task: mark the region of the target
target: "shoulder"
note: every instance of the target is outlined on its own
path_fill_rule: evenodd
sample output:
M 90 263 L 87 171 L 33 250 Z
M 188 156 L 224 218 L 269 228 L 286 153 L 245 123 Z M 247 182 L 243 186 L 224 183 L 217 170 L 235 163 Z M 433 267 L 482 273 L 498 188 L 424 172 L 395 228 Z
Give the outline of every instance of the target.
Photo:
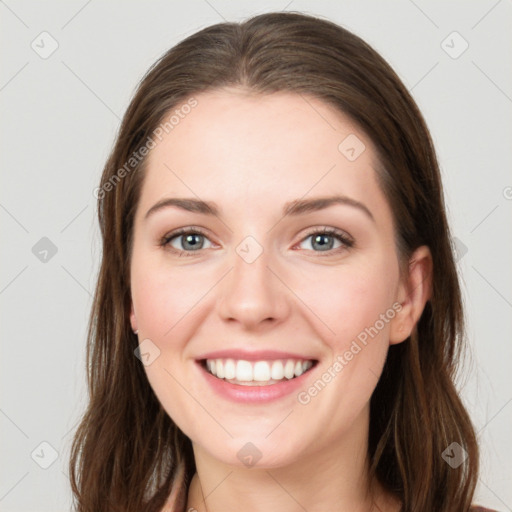
M 471 507 L 469 512 L 497 512 L 497 511 L 480 506 L 476 505 L 475 505 Z

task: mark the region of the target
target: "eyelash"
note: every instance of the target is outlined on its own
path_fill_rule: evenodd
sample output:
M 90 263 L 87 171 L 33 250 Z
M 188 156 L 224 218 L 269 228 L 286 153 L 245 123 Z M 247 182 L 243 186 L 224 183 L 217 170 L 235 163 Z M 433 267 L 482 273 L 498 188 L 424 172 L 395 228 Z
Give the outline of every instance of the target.
M 337 253 L 341 250 L 352 248 L 355 244 L 354 240 L 342 231 L 328 227 L 323 227 L 321 228 L 315 228 L 309 232 L 301 239 L 299 243 L 303 242 L 310 237 L 314 235 L 321 235 L 332 236 L 342 243 L 343 247 L 339 247 L 335 249 L 330 249 L 326 251 L 312 251 L 320 253 L 321 256 L 329 256 Z M 177 237 L 187 234 L 196 234 L 208 238 L 207 234 L 199 228 L 192 228 L 181 228 L 163 237 L 160 242 L 160 246 L 167 248 L 180 256 L 184 256 L 188 257 L 193 256 L 201 250 L 193 251 L 179 250 L 170 246 L 170 242 Z M 321 254 L 323 252 L 327 253 L 324 255 Z

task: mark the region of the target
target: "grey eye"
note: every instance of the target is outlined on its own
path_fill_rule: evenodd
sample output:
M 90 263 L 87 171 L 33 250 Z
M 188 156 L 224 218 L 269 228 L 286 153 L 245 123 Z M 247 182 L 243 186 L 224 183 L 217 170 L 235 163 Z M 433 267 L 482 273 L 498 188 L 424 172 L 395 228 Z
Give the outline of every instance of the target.
M 199 233 L 191 232 L 180 234 L 175 236 L 169 240 L 169 244 L 174 248 L 178 250 L 195 252 L 196 251 L 205 248 L 205 243 L 210 243 L 210 248 L 211 243 L 205 236 Z
M 327 251 L 341 247 L 343 243 L 340 239 L 340 237 L 336 235 L 325 233 L 313 233 L 304 239 L 301 243 L 305 243 L 310 240 L 309 247 L 304 247 L 309 250 L 313 250 L 317 252 Z M 337 243 L 339 245 L 334 245 Z

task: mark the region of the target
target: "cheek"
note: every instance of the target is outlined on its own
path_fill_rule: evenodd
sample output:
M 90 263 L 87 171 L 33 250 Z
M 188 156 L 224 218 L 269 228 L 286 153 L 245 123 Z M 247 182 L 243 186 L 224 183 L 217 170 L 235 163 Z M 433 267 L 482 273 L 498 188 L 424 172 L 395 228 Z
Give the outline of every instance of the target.
M 190 283 L 190 272 L 187 276 L 181 269 L 175 268 L 171 271 L 155 261 L 151 256 L 134 254 L 132 261 L 132 299 L 139 329 L 139 338 L 142 343 L 147 343 L 148 338 L 157 348 L 158 354 L 151 363 L 144 367 L 150 386 L 167 413 L 179 427 L 187 433 L 200 412 L 191 405 L 190 397 L 179 383 L 188 382 L 187 390 L 196 396 L 191 365 L 183 364 L 187 355 L 187 341 L 193 333 L 194 326 L 200 321 L 197 317 L 198 307 L 194 308 L 200 298 L 205 292 L 206 282 L 200 286 L 194 282 Z
M 389 347 L 389 333 L 390 322 L 396 313 L 393 306 L 398 275 L 398 265 L 394 266 L 394 259 L 389 260 L 336 268 L 329 273 L 318 277 L 314 285 L 302 283 L 304 294 L 304 301 L 318 316 L 331 332 L 323 338 L 331 353 L 331 359 L 326 361 L 318 386 L 315 382 L 312 388 L 304 389 L 299 401 L 302 404 L 311 402 L 317 417 L 338 425 L 348 425 L 354 420 L 371 397 L 381 373 Z M 321 326 L 322 332 L 327 332 L 325 328 Z
M 380 323 L 381 315 L 386 315 L 392 307 L 399 270 L 395 270 L 391 259 L 379 264 L 375 262 L 357 266 L 341 266 L 328 272 L 317 273 L 314 279 L 308 279 L 299 284 L 301 291 L 301 298 L 308 307 L 317 314 L 319 318 L 325 325 L 329 334 L 326 338 L 330 340 L 331 348 L 335 351 L 345 350 L 346 345 L 362 333 L 363 338 L 365 330 L 377 324 L 380 336 L 385 337 L 389 326 L 388 322 Z
M 168 269 L 160 264 L 154 262 L 144 266 L 141 258 L 135 258 L 132 263 L 132 297 L 139 330 L 143 336 L 163 342 L 164 340 L 177 339 L 175 332 L 184 328 L 193 318 L 195 314 L 195 307 L 211 286 L 206 279 L 200 279 L 193 276 L 198 274 L 178 268 Z

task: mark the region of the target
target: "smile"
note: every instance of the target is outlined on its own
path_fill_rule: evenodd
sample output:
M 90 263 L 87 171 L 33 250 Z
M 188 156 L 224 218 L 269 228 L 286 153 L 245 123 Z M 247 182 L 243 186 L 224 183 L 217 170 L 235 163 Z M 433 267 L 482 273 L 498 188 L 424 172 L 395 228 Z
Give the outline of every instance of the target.
M 219 359 L 207 359 L 203 361 L 204 368 L 212 375 L 218 378 L 234 384 L 249 386 L 263 386 L 274 385 L 284 380 L 290 380 L 300 376 L 314 366 L 314 361 L 303 359 L 265 360 L 253 361 L 217 358 Z

